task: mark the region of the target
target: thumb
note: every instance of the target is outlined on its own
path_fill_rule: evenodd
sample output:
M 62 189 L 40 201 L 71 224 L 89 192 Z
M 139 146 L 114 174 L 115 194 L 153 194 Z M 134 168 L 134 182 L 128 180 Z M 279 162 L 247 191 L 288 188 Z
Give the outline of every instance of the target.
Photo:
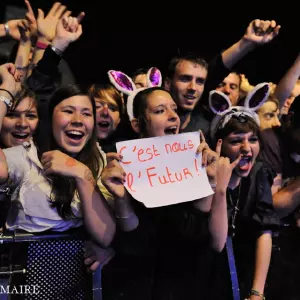
M 236 160 L 231 163 L 232 170 L 238 165 L 242 158 L 242 155 L 240 155 Z
M 81 12 L 77 17 L 78 23 L 81 23 L 84 17 L 85 17 L 85 13 L 83 12 Z
M 39 9 L 38 10 L 38 15 L 37 20 L 45 19 L 44 18 L 44 14 L 43 10 Z

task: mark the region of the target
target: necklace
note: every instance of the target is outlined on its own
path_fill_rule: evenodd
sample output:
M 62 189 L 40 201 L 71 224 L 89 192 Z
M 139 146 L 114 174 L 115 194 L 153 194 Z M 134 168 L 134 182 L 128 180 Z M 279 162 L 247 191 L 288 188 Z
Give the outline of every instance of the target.
M 230 227 L 230 233 L 233 237 L 235 234 L 235 223 L 238 211 L 239 211 L 239 203 L 240 199 L 241 185 L 242 185 L 240 182 L 238 189 L 238 196 L 235 204 L 234 205 L 233 200 L 229 189 L 228 195 L 229 193 L 229 200 L 232 207 L 230 210 L 231 212 L 231 223 L 229 227 Z

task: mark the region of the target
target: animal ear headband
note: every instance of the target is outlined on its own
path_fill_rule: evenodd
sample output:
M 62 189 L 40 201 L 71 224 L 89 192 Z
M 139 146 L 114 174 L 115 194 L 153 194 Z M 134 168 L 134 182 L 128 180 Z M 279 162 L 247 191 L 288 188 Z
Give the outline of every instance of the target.
M 118 90 L 129 96 L 128 97 L 127 102 L 127 112 L 129 116 L 130 122 L 134 118 L 133 113 L 133 102 L 136 95 L 139 91 L 146 89 L 147 88 L 137 88 L 131 78 L 123 72 L 119 71 L 109 70 L 108 74 L 110 81 L 115 87 Z M 160 71 L 157 67 L 153 67 L 148 70 L 147 75 L 147 80 L 148 88 L 162 85 L 162 76 Z
M 211 109 L 216 115 L 212 122 L 211 127 L 211 137 L 213 138 L 217 130 L 224 127 L 230 120 L 233 116 L 238 117 L 243 116 L 247 116 L 253 119 L 257 123 L 258 127 L 260 124 L 258 116 L 255 111 L 261 107 L 267 99 L 270 93 L 270 87 L 268 83 L 261 83 L 256 86 L 247 96 L 244 103 L 244 106 L 232 106 L 229 97 L 223 93 L 219 91 L 214 90 L 210 92 L 209 97 L 209 105 Z

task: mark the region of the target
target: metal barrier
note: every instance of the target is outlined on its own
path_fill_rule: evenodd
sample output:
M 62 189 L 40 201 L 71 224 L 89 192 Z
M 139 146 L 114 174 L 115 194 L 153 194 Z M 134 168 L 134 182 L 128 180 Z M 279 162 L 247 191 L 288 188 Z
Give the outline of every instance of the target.
M 87 272 L 84 264 L 83 247 L 87 236 L 82 229 L 63 233 L 32 234 L 25 232 L 6 232 L 0 235 L 0 300 L 28 299 L 33 300 L 45 300 L 49 299 L 66 300 L 68 299 L 73 300 L 102 300 L 101 265 L 93 275 Z

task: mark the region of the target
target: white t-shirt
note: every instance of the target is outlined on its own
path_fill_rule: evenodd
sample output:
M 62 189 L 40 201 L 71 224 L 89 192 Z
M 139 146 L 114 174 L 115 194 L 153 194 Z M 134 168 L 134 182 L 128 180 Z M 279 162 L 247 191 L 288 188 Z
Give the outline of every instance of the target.
M 46 230 L 65 231 L 71 228 L 80 227 L 83 223 L 83 219 L 79 197 L 76 191 L 71 206 L 74 216 L 72 219 L 64 220 L 59 216 L 55 207 L 51 207 L 50 197 L 52 188 L 50 179 L 46 178 L 43 174 L 43 168 L 41 163 L 38 158 L 37 149 L 32 141 L 23 145 L 10 148 L 3 150 L 7 160 L 9 176 L 9 182 L 11 198 L 11 208 L 8 214 L 6 226 L 9 230 L 21 229 L 30 232 L 41 232 Z M 111 194 L 106 189 L 103 185 L 100 179 L 98 179 L 98 185 L 102 193 L 108 202 L 113 201 Z M 106 157 L 104 152 L 98 147 L 100 152 L 104 160 L 106 166 Z

